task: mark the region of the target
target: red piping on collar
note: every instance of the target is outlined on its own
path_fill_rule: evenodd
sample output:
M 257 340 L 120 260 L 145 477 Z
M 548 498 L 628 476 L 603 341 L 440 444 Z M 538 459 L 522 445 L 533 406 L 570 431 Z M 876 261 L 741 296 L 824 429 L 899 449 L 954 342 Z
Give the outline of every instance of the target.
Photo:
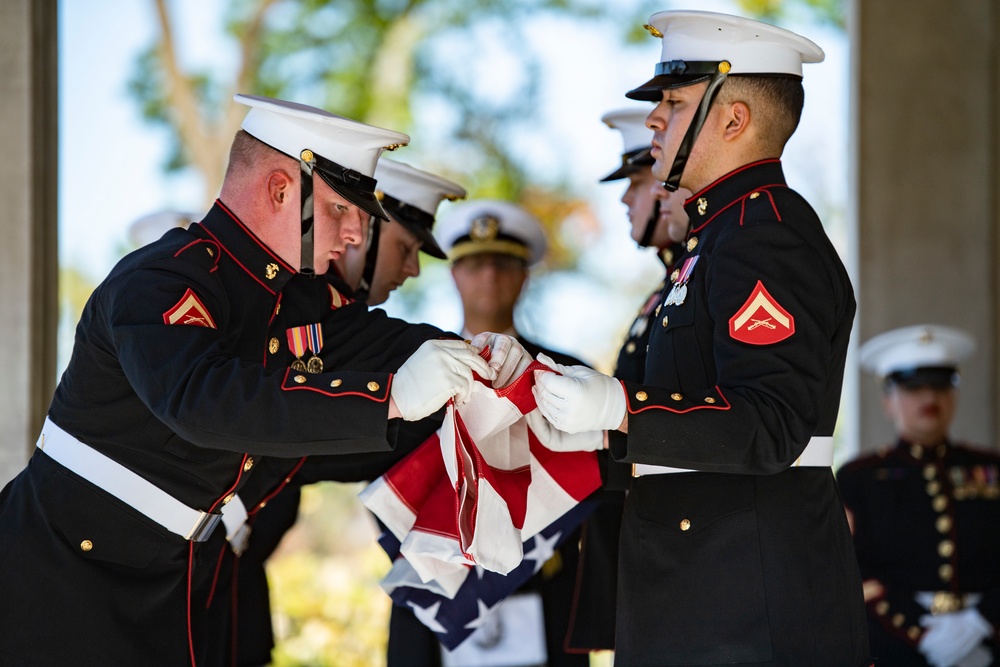
M 216 204 L 236 222 L 238 226 L 250 236 L 250 237 L 259 247 L 287 270 L 293 273 L 297 272 L 279 257 L 258 238 L 235 214 L 231 212 L 222 201 L 216 198 Z
M 222 243 L 212 232 L 205 228 L 205 232 L 210 235 L 224 252 L 242 269 L 252 278 L 272 295 L 276 294 L 275 290 L 272 289 L 257 277 L 255 273 L 249 270 L 243 263 L 239 261 L 231 251 L 225 246 Z
M 775 183 L 758 187 L 745 194 L 739 198 L 731 202 L 721 209 L 716 212 L 707 220 L 696 228 L 692 228 L 688 235 L 699 232 L 716 218 L 729 208 L 738 203 L 744 203 L 749 196 L 755 192 L 766 191 L 772 204 L 772 208 L 774 208 L 774 201 L 769 191 L 770 188 L 779 187 L 787 187 L 783 184 L 779 183 Z M 743 223 L 743 216 L 741 212 L 740 221 L 741 227 Z
M 724 175 L 703 188 L 685 201 L 685 205 L 689 202 L 695 199 L 718 184 L 748 169 L 761 165 L 767 164 L 780 163 L 780 158 L 770 158 L 750 163 Z

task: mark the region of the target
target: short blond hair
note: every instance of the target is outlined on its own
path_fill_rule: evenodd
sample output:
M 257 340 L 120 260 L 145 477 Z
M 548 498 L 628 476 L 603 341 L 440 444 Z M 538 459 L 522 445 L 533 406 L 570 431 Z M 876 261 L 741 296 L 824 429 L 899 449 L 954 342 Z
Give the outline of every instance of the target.
M 245 173 L 252 168 L 289 166 L 285 161 L 292 161 L 289 157 L 272 148 L 241 129 L 236 133 L 230 149 L 228 166 L 225 175 L 226 179 Z

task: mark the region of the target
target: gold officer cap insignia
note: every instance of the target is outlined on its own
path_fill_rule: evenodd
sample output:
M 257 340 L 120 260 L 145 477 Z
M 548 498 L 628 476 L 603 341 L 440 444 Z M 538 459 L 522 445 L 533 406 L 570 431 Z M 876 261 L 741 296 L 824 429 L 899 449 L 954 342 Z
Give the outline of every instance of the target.
M 469 235 L 472 240 L 481 242 L 490 241 L 496 238 L 499 232 L 500 222 L 498 218 L 492 215 L 487 214 L 474 219 L 471 224 Z
M 649 24 L 644 24 L 643 27 L 645 29 L 653 36 L 657 38 L 662 38 L 663 34 L 655 27 Z

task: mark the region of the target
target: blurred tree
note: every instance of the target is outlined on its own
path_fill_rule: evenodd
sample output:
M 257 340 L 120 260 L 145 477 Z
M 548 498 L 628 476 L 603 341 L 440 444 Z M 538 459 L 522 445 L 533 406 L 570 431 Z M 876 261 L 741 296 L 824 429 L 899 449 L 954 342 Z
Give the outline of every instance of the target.
M 802 16 L 846 30 L 847 24 L 847 0 L 737 0 L 737 4 L 747 15 L 754 16 L 768 22 L 781 23 L 786 19 Z
M 417 134 L 422 129 L 413 107 L 443 109 L 433 116 L 452 168 L 433 164 L 434 155 L 421 156 L 420 167 L 457 178 L 469 188 L 471 196 L 507 197 L 524 202 L 554 228 L 563 220 L 550 214 L 577 210 L 586 204 L 560 183 L 539 183 L 534 173 L 529 199 L 525 200 L 530 168 L 508 138 L 518 130 L 537 123 L 540 54 L 526 48 L 525 27 L 544 17 L 600 22 L 611 30 L 608 37 L 629 45 L 647 37 L 641 27 L 658 3 L 654 0 L 613 3 L 588 0 L 233 0 L 225 11 L 225 43 L 220 43 L 220 53 L 235 45 L 235 65 L 229 74 L 210 67 L 185 69 L 176 49 L 179 40 L 168 0 L 153 0 L 161 35 L 138 60 L 128 86 L 148 121 L 168 128 L 173 141 L 166 171 L 193 168 L 203 177 L 208 202 L 217 194 L 227 160 L 227 149 L 246 109 L 230 100 L 236 91 L 306 102 L 369 123 Z M 485 80 L 470 63 L 487 59 L 505 73 L 496 80 Z M 576 257 L 556 244 L 554 256 L 562 266 L 572 265 Z

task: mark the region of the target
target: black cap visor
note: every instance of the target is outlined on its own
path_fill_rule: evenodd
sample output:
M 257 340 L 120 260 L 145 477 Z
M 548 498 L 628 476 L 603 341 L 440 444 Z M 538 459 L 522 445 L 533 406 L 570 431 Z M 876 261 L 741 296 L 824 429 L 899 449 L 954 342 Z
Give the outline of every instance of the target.
M 623 179 L 645 167 L 651 167 L 655 162 L 651 155 L 651 147 L 647 147 L 638 150 L 623 154 L 621 166 L 600 180 L 599 182 L 608 182 Z
M 401 224 L 421 242 L 420 251 L 439 259 L 447 259 L 447 255 L 439 246 L 431 231 L 434 223 L 434 217 L 426 212 L 418 208 L 400 201 L 388 195 L 383 195 L 381 203 L 384 208 L 395 220 Z
M 688 86 L 703 81 L 707 81 L 719 68 L 720 61 L 691 61 L 675 60 L 657 64 L 653 78 L 640 86 L 626 93 L 627 98 L 637 100 L 658 102 L 662 99 L 662 90 Z
M 894 371 L 886 376 L 885 381 L 887 387 L 894 385 L 909 389 L 915 389 L 926 387 L 941 389 L 956 387 L 959 382 L 959 376 L 956 368 L 945 366 L 943 367 L 920 367 Z
M 376 180 L 355 170 L 348 169 L 324 157 L 314 153 L 315 164 L 314 168 L 324 182 L 340 195 L 369 214 L 382 219 L 389 218 L 375 194 Z

